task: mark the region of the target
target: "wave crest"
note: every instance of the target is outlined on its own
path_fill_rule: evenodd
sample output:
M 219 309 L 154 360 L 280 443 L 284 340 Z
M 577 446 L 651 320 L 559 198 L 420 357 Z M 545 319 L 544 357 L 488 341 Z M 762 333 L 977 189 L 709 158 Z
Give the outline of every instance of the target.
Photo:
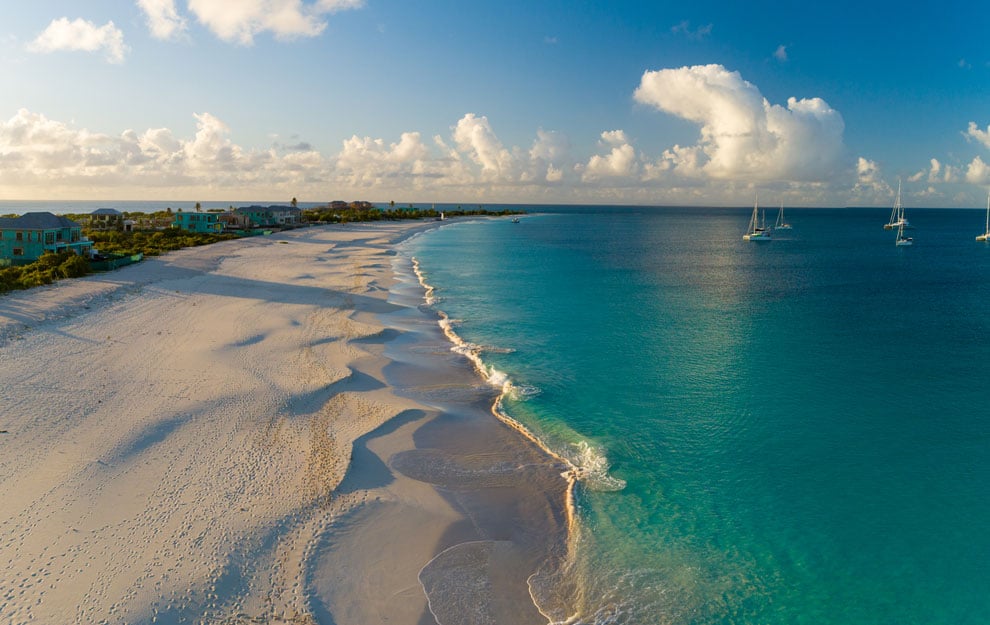
M 599 447 L 594 446 L 585 441 L 581 441 L 571 445 L 566 457 L 574 467 L 575 476 L 591 490 L 602 491 L 619 491 L 625 488 L 626 482 L 609 474 L 610 465 L 604 451 Z

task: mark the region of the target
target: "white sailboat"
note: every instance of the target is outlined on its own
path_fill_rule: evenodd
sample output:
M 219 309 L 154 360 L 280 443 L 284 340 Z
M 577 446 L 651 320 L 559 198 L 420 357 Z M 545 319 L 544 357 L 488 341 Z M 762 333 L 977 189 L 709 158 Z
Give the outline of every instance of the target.
M 986 226 L 985 233 L 977 236 L 975 241 L 981 241 L 985 242 L 990 241 L 990 192 L 988 192 L 987 210 L 986 219 Z
M 901 202 L 901 182 L 899 179 L 898 184 L 898 190 L 895 202 L 889 221 L 883 227 L 888 230 L 898 228 L 910 228 L 912 227 L 905 217 L 904 208 Z
M 906 226 L 904 224 L 900 224 L 898 228 L 898 234 L 894 244 L 897 246 L 909 246 L 913 245 L 913 238 L 909 237 L 905 237 L 903 232 Z
M 757 197 L 747 231 L 747 233 L 743 235 L 743 239 L 747 241 L 770 241 L 772 238 L 772 229 L 767 229 L 765 225 L 765 214 L 761 217 L 758 207 L 758 197 Z
M 781 205 L 778 213 L 776 223 L 773 230 L 791 230 L 792 226 L 784 220 L 784 210 L 783 201 L 781 201 Z

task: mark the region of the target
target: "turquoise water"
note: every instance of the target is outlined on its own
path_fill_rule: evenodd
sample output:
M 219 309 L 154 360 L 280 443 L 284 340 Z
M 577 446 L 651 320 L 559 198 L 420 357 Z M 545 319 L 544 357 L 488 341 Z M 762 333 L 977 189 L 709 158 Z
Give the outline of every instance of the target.
M 982 210 L 908 210 L 915 246 L 897 249 L 885 224 L 890 209 L 793 209 L 787 215 L 795 229 L 763 245 L 742 240 L 750 212 L 744 209 L 645 209 L 554 207 L 513 224 L 508 220 L 456 222 L 405 243 L 439 298 L 433 306 L 453 318 L 458 336 L 481 347 L 484 363 L 509 376 L 516 388 L 503 407 L 553 449 L 589 470 L 578 490 L 576 549 L 564 576 L 573 583 L 536 591 L 544 607 L 560 622 L 584 623 L 964 625 L 990 622 L 990 349 L 990 246 L 973 241 L 985 222 Z

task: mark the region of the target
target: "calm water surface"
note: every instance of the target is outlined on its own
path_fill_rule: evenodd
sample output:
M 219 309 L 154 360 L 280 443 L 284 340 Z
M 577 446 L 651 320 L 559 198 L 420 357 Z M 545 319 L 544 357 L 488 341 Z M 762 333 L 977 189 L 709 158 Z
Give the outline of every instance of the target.
M 747 209 L 639 209 L 555 207 L 512 224 L 508 219 L 455 222 L 404 243 L 404 253 L 415 256 L 461 338 L 482 348 L 484 362 L 511 379 L 516 389 L 504 410 L 589 474 L 579 487 L 577 548 L 563 583 L 535 591 L 557 620 L 578 623 L 679 624 L 958 625 L 990 623 L 990 411 L 986 402 L 990 363 L 990 246 L 973 241 L 985 224 L 982 210 L 908 210 L 915 246 L 897 249 L 891 232 L 882 230 L 890 209 L 787 209 L 794 229 L 765 244 L 743 242 Z

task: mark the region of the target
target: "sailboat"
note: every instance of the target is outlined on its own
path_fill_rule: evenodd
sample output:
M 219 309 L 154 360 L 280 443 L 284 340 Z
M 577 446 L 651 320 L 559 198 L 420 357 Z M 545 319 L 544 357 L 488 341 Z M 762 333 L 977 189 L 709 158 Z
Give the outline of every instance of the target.
M 790 230 L 792 229 L 791 225 L 784 220 L 784 210 L 783 201 L 781 201 L 781 205 L 778 213 L 776 223 L 773 230 Z
M 772 238 L 772 229 L 765 228 L 765 214 L 761 217 L 758 207 L 758 197 L 757 197 L 747 231 L 747 233 L 743 235 L 743 239 L 747 241 L 770 241 Z
M 883 227 L 888 230 L 896 228 L 910 228 L 912 227 L 905 217 L 903 205 L 901 203 L 901 182 L 899 179 L 898 184 L 898 190 L 895 202 L 889 221 Z
M 987 212 L 986 221 L 986 228 L 985 233 L 977 236 L 975 241 L 990 241 L 990 192 L 988 192 Z
M 898 234 L 894 244 L 897 246 L 909 246 L 913 245 L 913 238 L 904 236 L 903 232 L 906 226 L 905 226 L 904 222 L 898 226 Z

